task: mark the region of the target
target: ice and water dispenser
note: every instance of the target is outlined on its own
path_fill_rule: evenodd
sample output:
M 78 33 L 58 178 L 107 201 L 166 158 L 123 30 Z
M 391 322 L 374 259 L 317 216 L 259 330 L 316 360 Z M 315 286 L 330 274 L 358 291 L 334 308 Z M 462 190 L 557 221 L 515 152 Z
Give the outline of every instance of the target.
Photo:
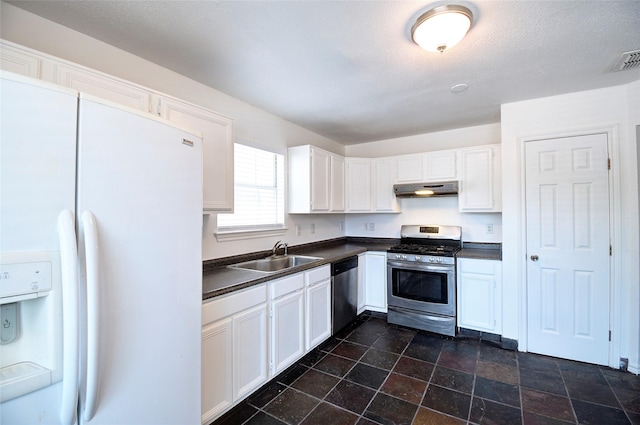
M 50 385 L 60 380 L 62 376 L 62 302 L 59 252 L 22 252 L 18 253 L 0 253 L 0 403 Z

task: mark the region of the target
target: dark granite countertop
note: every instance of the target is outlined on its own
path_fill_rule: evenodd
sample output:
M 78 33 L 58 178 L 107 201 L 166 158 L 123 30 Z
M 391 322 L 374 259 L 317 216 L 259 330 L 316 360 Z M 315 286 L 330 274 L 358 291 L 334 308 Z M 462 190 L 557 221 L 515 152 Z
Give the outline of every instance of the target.
M 321 258 L 320 260 L 274 273 L 267 273 L 256 271 L 231 268 L 227 266 L 244 261 L 266 257 L 270 254 L 269 250 L 203 262 L 203 301 L 228 293 L 266 282 L 275 279 L 338 261 L 342 259 L 368 251 L 385 251 L 390 247 L 398 243 L 398 239 L 350 238 L 341 238 L 332 240 L 298 246 L 289 247 L 289 254 L 312 256 Z
M 497 260 L 501 261 L 502 254 L 501 243 L 485 243 L 463 242 L 463 249 L 459 251 L 456 255 L 457 258 L 481 259 L 490 260 Z

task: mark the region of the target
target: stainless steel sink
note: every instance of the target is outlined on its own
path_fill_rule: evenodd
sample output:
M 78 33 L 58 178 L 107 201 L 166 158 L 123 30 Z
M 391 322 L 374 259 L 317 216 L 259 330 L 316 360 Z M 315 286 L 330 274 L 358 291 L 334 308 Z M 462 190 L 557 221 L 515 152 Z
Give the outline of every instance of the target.
M 231 265 L 229 267 L 234 268 L 259 271 L 262 272 L 272 273 L 284 270 L 290 268 L 303 265 L 323 259 L 319 257 L 293 255 L 268 257 L 267 258 L 248 261 Z

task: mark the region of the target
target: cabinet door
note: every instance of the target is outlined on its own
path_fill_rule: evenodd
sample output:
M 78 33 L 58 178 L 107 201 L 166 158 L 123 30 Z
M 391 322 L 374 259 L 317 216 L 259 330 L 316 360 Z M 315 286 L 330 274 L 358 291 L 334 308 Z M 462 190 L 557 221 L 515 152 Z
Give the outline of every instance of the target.
M 401 183 L 422 182 L 424 181 L 423 170 L 423 156 L 420 154 L 414 154 L 410 155 L 406 155 L 395 157 L 396 163 L 396 174 L 395 183 Z
M 373 178 L 374 210 L 381 212 L 389 212 L 398 211 L 398 203 L 395 195 L 393 191 L 394 167 L 394 162 L 392 158 L 374 159 L 373 166 L 374 169 Z
M 327 279 L 306 288 L 306 351 L 312 349 L 331 335 L 331 290 L 330 279 Z
M 247 395 L 267 381 L 267 360 L 268 356 L 267 347 L 267 305 L 263 304 L 237 314 L 233 316 L 233 398 L 234 402 Z
M 365 309 L 365 272 L 366 254 L 358 254 L 358 264 L 357 303 L 357 312 L 358 314 L 362 313 Z
M 459 199 L 459 210 L 469 212 L 477 211 L 482 212 L 497 212 L 501 210 L 500 189 L 500 150 L 499 146 L 489 146 L 487 147 L 462 150 L 460 153 L 461 157 Z
M 330 185 L 331 201 L 331 205 L 330 207 L 331 211 L 345 211 L 345 161 L 343 157 L 336 155 L 331 155 L 331 181 Z
M 367 252 L 365 264 L 365 303 L 368 309 L 375 311 L 387 312 L 387 282 L 386 253 L 382 252 Z
M 301 289 L 297 291 L 284 296 L 276 300 L 271 303 L 271 355 L 270 366 L 271 376 L 275 376 L 297 360 L 304 354 L 305 345 L 304 342 L 304 291 Z
M 56 83 L 75 90 L 145 112 L 150 112 L 151 98 L 151 92 L 141 87 L 120 79 L 90 70 L 61 63 L 56 65 Z
M 311 199 L 312 211 L 329 211 L 330 207 L 331 169 L 331 157 L 330 153 L 313 147 L 311 149 Z
M 234 198 L 234 183 L 233 179 L 234 161 L 233 128 L 231 119 L 199 107 L 170 98 L 163 98 L 161 102 L 162 108 L 162 116 L 170 121 L 177 123 L 202 134 L 203 141 L 202 145 L 203 153 L 203 211 L 208 212 L 233 212 Z
M 201 376 L 201 401 L 202 423 L 207 423 L 225 410 L 233 403 L 232 390 L 232 366 L 233 362 L 232 353 L 233 342 L 232 335 L 232 318 L 226 318 L 203 327 L 202 332 L 201 361 L 202 365 Z
M 371 211 L 371 160 L 367 158 L 347 158 L 347 207 L 349 212 L 367 212 Z
M 454 180 L 457 176 L 457 151 L 445 151 L 443 152 L 432 152 L 424 154 L 424 171 L 425 181 L 435 181 Z
M 501 333 L 501 265 L 499 261 L 464 259 L 458 259 L 458 266 L 457 293 L 458 327 L 494 333 Z

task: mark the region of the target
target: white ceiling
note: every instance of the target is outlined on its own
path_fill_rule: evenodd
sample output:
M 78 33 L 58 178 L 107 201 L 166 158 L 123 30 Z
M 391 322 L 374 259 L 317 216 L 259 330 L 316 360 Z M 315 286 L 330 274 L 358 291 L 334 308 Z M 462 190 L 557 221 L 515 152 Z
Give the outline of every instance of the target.
M 409 1 L 92 1 L 7 1 L 16 6 L 86 34 L 189 77 L 345 145 L 496 122 L 500 120 L 500 104 L 522 100 L 627 83 L 640 78 L 640 69 L 617 72 L 609 71 L 623 52 L 640 49 L 640 1 L 533 1 L 458 1 L 473 12 L 474 22 L 463 42 L 442 54 L 425 52 L 411 42 L 410 29 L 418 16 L 430 8 L 447 2 Z M 460 83 L 468 84 L 468 90 L 454 95 L 449 88 Z

